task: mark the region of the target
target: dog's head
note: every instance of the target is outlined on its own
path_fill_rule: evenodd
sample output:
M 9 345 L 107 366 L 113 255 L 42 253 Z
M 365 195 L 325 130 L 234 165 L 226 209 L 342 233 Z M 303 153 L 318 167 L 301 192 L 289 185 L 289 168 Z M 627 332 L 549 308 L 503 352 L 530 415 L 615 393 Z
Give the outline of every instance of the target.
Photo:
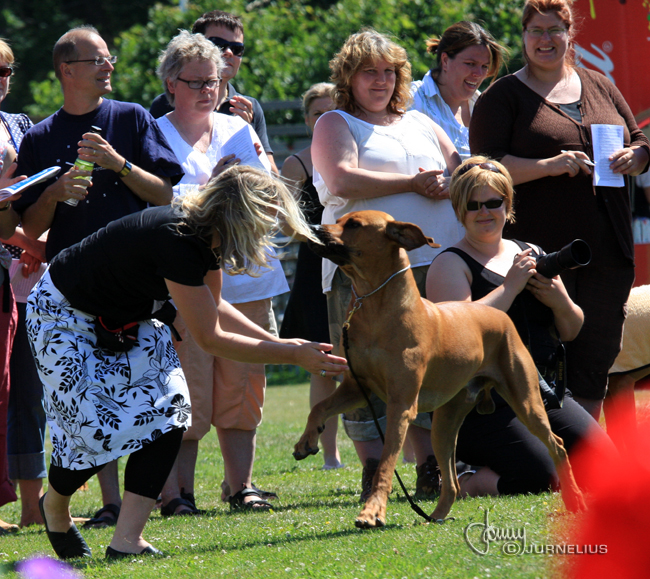
M 381 211 L 360 211 L 347 214 L 337 220 L 336 224 L 322 225 L 316 230 L 316 234 L 323 245 L 310 243 L 312 250 L 320 256 L 329 259 L 340 267 L 355 265 L 359 267 L 364 263 L 370 264 L 387 261 L 392 253 L 398 255 L 400 248 L 409 251 L 425 245 L 436 248 L 440 247 L 431 237 L 427 237 L 417 225 L 411 223 L 395 221 L 393 217 Z

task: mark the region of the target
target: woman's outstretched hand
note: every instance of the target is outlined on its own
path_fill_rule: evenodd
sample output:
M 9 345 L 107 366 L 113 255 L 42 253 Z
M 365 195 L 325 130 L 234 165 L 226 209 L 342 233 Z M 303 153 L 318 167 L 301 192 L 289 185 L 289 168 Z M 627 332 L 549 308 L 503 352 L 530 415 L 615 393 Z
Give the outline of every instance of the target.
M 298 346 L 296 353 L 296 364 L 304 368 L 311 373 L 323 376 L 328 376 L 332 377 L 340 374 L 348 369 L 347 363 L 347 359 L 327 353 L 333 349 L 332 344 L 311 342 L 295 339 L 296 340 L 289 340 Z

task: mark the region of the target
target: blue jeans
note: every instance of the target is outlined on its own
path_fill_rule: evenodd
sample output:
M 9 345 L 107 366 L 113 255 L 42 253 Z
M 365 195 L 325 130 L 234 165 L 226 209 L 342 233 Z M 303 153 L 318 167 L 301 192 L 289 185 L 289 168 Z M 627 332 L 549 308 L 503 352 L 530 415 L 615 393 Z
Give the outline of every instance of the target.
M 27 335 L 25 324 L 26 304 L 16 303 L 19 317 L 10 360 L 10 368 L 11 386 L 8 410 L 8 438 L 7 442 L 9 477 L 13 480 L 28 480 L 47 477 L 44 446 L 46 419 L 42 403 L 43 387 L 37 372 Z

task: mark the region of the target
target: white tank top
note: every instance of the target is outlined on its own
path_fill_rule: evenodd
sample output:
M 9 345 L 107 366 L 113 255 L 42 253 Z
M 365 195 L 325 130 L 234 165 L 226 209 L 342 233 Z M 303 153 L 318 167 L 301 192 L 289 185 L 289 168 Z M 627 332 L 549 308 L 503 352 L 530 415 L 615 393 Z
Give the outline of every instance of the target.
M 345 119 L 359 150 L 358 166 L 366 170 L 414 175 L 418 173 L 420 167 L 427 170 L 446 170 L 446 165 L 437 136 L 426 116 L 416 111 L 410 111 L 404 114 L 399 122 L 390 126 L 377 126 L 359 119 L 343 111 L 335 110 L 325 114 L 338 114 Z M 426 246 L 408 252 L 411 267 L 429 265 L 439 252 L 459 241 L 463 234 L 462 226 L 457 220 L 449 199 L 433 200 L 413 192 L 366 199 L 345 199 L 332 195 L 315 166 L 314 171 L 314 184 L 319 194 L 319 198 L 324 207 L 322 224 L 331 224 L 348 212 L 364 210 L 377 210 L 386 212 L 397 220 L 415 223 L 427 234 L 443 247 L 436 249 Z M 337 266 L 325 258 L 323 264 L 323 292 L 331 290 L 331 282 Z

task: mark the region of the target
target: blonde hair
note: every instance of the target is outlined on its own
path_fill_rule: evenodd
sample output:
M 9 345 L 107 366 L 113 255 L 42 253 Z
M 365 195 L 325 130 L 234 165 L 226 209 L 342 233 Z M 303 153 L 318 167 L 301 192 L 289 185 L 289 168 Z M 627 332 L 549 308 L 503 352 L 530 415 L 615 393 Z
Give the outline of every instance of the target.
M 309 115 L 309 110 L 313 102 L 318 99 L 327 97 L 332 98 L 335 86 L 332 83 L 322 82 L 313 85 L 302 95 L 302 108 L 305 115 Z
M 5 39 L 0 38 L 0 59 L 6 62 L 11 67 L 14 63 L 14 55 L 12 50 L 9 44 Z
M 354 115 L 357 111 L 357 106 L 352 91 L 351 80 L 353 76 L 368 64 L 383 59 L 395 68 L 396 83 L 394 91 L 387 108 L 390 113 L 403 115 L 406 111 L 411 100 L 410 85 L 412 80 L 411 73 L 411 66 L 405 49 L 394 42 L 389 37 L 370 28 L 364 28 L 359 32 L 348 37 L 342 48 L 329 63 L 332 74 L 331 79 L 335 86 L 333 97 L 334 107 Z
M 228 266 L 226 272 L 231 275 L 244 274 L 260 276 L 259 268 L 268 268 L 269 248 L 279 246 L 273 237 L 280 229 L 279 219 L 283 221 L 297 233 L 313 241 L 318 242 L 304 218 L 295 200 L 285 185 L 278 179 L 264 171 L 248 166 L 233 166 L 208 182 L 203 189 L 195 189 L 174 200 L 182 215 L 182 222 L 179 227 L 185 225 L 195 234 L 210 243 L 215 232 L 220 236 L 219 251 L 224 264 Z
M 464 223 L 467 212 L 467 204 L 473 192 L 486 186 L 492 188 L 504 198 L 506 206 L 506 221 L 511 223 L 515 222 L 514 209 L 514 191 L 511 177 L 505 166 L 494 160 L 484 156 L 473 156 L 463 162 L 453 173 L 450 186 L 450 199 L 459 223 Z M 479 167 L 481 164 L 489 164 L 499 172 L 486 168 Z

